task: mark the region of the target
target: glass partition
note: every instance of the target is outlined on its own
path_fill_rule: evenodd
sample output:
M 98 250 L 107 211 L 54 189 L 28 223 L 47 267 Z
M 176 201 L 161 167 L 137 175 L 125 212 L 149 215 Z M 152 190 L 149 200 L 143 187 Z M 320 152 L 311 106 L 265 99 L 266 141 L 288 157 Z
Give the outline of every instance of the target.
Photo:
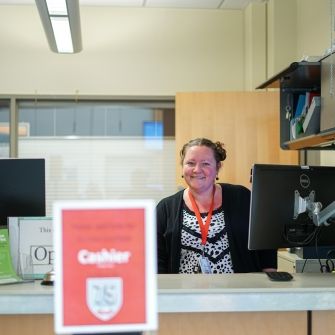
M 19 137 L 18 148 L 18 156 L 24 158 L 46 158 L 46 173 L 47 215 L 51 215 L 53 201 L 57 200 L 78 199 L 105 199 L 150 198 L 158 201 L 163 197 L 171 194 L 176 191 L 175 178 L 174 103 L 144 102 L 137 103 L 103 102 L 43 102 L 39 103 L 26 101 L 18 103 L 19 119 L 19 124 L 24 125 L 30 130 Z
M 10 104 L 9 100 L 0 100 L 0 158 L 8 158 L 10 155 L 10 128 L 9 124 L 10 118 Z

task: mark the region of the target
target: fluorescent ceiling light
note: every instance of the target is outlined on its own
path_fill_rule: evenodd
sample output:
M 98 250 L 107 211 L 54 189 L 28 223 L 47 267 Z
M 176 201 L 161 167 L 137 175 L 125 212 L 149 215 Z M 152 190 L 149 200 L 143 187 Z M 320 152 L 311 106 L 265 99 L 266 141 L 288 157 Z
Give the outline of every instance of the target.
M 82 50 L 79 8 L 79 0 L 35 0 L 40 16 L 47 38 L 50 47 L 52 51 L 60 53 L 75 53 Z
M 52 15 L 68 15 L 67 7 L 66 2 L 65 0 L 46 0 L 46 2 L 49 14 Z
M 73 46 L 72 42 L 70 26 L 69 21 L 67 17 L 52 17 L 50 18 L 53 30 L 56 43 L 58 52 L 61 53 L 73 53 Z

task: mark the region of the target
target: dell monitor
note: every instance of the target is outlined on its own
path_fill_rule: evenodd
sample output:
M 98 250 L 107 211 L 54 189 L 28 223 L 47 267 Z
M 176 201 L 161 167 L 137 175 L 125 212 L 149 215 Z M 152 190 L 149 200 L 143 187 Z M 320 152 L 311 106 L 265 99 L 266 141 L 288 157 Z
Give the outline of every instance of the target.
M 7 217 L 30 216 L 46 216 L 45 201 L 45 159 L 22 159 L 10 158 L 8 159 L 0 159 L 0 226 L 7 226 Z
M 335 186 L 335 167 L 315 166 L 281 165 L 254 164 L 252 171 L 252 181 L 248 246 L 250 250 L 288 248 L 313 246 L 335 246 L 335 240 Z

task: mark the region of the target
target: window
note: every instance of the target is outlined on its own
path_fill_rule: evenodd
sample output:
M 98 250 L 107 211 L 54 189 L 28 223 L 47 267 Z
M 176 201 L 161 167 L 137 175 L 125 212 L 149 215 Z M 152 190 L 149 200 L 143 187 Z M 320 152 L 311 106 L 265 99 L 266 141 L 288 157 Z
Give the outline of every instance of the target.
M 9 108 L 10 103 L 9 100 L 0 100 L 0 158 L 8 158 L 10 154 L 9 152 L 10 144 L 10 136 L 9 138 L 10 130 L 10 122 L 9 124 L 10 116 L 10 106 Z
M 20 101 L 18 105 L 19 119 L 19 125 L 25 126 L 28 131 L 20 133 L 18 145 L 18 156 L 24 158 L 46 158 L 46 173 L 47 215 L 52 215 L 52 204 L 55 200 L 151 198 L 157 201 L 163 197 L 171 194 L 176 191 L 175 180 L 174 102 L 96 102 L 88 101 L 84 102 L 48 101 L 39 102 L 33 101 Z

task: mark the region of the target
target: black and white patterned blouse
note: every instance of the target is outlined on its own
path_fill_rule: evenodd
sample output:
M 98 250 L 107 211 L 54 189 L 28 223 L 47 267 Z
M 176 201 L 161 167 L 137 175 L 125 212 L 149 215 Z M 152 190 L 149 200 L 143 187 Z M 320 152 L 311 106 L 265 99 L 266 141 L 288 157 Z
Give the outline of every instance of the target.
M 223 208 L 221 207 L 214 210 L 212 216 L 205 247 L 205 255 L 210 262 L 212 273 L 234 273 L 230 253 L 227 232 L 225 225 Z M 183 224 L 181 234 L 181 255 L 179 273 L 194 273 L 195 266 L 199 265 L 199 258 L 202 254 L 201 235 L 200 228 L 195 213 L 188 208 L 184 202 L 183 215 Z M 201 213 L 201 217 L 205 223 L 208 213 Z

